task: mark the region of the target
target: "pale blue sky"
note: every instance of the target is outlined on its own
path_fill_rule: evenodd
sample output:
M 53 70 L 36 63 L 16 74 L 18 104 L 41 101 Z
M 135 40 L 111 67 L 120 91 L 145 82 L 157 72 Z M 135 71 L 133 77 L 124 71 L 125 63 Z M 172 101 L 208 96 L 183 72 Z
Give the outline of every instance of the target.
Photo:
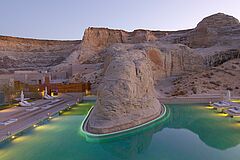
M 240 19 L 240 0 L 0 0 L 0 13 L 1 17 L 0 24 L 0 35 L 9 35 L 13 36 L 46 39 L 81 39 L 85 28 L 92 26 L 93 27 L 105 27 L 121 29 L 129 31 L 140 28 L 144 29 L 163 30 L 173 30 L 186 29 L 195 27 L 202 18 L 215 13 L 222 12 L 233 16 Z

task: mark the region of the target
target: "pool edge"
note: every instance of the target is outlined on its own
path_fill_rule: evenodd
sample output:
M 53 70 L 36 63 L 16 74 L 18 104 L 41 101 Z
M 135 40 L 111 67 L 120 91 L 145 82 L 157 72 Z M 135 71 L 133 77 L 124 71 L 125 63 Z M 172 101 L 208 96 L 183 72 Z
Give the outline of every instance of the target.
M 138 125 L 137 126 L 122 130 L 109 133 L 99 134 L 91 133 L 85 130 L 86 126 L 85 124 L 87 123 L 88 119 L 89 116 L 94 107 L 93 105 L 90 110 L 88 112 L 86 116 L 82 122 L 80 128 L 80 134 L 86 138 L 89 137 L 97 138 L 101 138 L 109 136 L 113 136 L 118 134 L 122 134 L 128 132 L 144 127 L 153 123 L 163 118 L 165 115 L 167 111 L 167 109 L 165 105 L 163 104 L 161 104 L 162 108 L 164 109 L 163 113 L 158 116 L 158 117 L 145 123 Z

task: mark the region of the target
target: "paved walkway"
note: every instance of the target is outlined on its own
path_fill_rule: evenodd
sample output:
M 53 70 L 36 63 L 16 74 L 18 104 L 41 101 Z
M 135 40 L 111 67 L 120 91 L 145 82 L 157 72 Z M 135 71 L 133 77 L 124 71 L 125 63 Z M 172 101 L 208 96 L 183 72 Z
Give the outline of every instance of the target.
M 0 142 L 17 133 L 32 126 L 37 123 L 55 114 L 60 111 L 65 109 L 75 104 L 77 99 L 80 98 L 75 94 L 64 94 L 60 97 L 61 101 L 54 103 L 51 102 L 51 100 L 40 100 L 33 102 L 35 103 L 33 107 L 39 108 L 33 111 L 26 111 L 26 107 L 16 107 L 0 111 L 1 122 L 8 121 L 6 120 L 13 119 L 17 119 L 17 121 L 8 125 L 4 126 L 5 125 L 0 125 Z
M 178 104 L 195 103 L 204 103 L 215 102 L 223 100 L 225 98 L 221 95 L 211 94 L 207 95 L 208 94 L 204 95 L 194 95 L 187 97 L 160 97 L 158 98 L 161 103 L 168 104 Z

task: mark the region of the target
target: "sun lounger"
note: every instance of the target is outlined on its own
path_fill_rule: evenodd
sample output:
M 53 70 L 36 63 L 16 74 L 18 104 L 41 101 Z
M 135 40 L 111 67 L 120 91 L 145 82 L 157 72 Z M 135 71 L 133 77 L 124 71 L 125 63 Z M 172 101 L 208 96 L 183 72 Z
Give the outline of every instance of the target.
M 13 119 L 9 119 L 9 121 L 11 121 L 15 122 L 19 119 L 14 118 Z
M 19 120 L 17 119 L 10 119 L 4 122 L 0 122 L 0 125 L 4 125 L 5 126 L 13 123 Z
M 44 99 L 50 100 L 54 99 L 54 97 L 47 95 L 46 96 L 45 94 Z
M 229 111 L 236 114 L 240 114 L 240 109 L 235 107 L 236 108 L 231 108 L 227 110 Z
M 32 104 L 26 101 L 21 101 L 23 102 L 19 102 L 19 105 L 23 107 L 28 107 L 32 106 Z
M 61 101 L 61 99 L 54 99 L 56 100 L 52 100 L 50 103 L 50 104 L 54 104 Z
M 212 104 L 211 105 L 216 108 L 223 107 L 229 107 L 232 105 L 228 102 L 224 101 L 220 101 Z
M 34 111 L 40 108 L 38 107 L 34 107 L 32 108 L 27 108 L 26 111 Z
M 54 106 L 52 105 L 48 105 L 40 108 L 44 109 L 48 109 Z

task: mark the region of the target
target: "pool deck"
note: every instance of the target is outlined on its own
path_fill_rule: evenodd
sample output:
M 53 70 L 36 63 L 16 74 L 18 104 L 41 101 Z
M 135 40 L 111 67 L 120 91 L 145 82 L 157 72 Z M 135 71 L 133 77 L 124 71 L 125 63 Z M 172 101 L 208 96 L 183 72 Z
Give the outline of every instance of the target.
M 219 94 L 204 94 L 206 95 L 202 94 L 204 95 L 194 95 L 186 97 L 179 97 L 181 96 L 175 97 L 160 97 L 158 98 L 161 103 L 168 104 L 193 104 L 202 103 L 217 102 L 223 100 L 224 100 L 224 99 L 223 95 Z
M 0 122 L 2 122 L 6 121 L 10 119 L 17 119 L 17 121 L 8 125 L 0 125 L 0 142 L 1 142 L 22 131 L 33 126 L 33 125 L 38 123 L 56 114 L 60 111 L 66 109 L 70 106 L 74 105 L 76 102 L 78 98 L 77 94 L 72 94 L 68 93 L 70 94 L 64 94 L 60 97 L 61 101 L 54 103 L 51 104 L 51 100 L 43 100 L 43 99 L 35 101 L 33 107 L 35 107 L 38 109 L 30 111 L 25 110 L 29 107 L 15 107 L 7 109 L 0 111 Z M 50 106 L 51 107 L 47 107 L 45 106 Z

